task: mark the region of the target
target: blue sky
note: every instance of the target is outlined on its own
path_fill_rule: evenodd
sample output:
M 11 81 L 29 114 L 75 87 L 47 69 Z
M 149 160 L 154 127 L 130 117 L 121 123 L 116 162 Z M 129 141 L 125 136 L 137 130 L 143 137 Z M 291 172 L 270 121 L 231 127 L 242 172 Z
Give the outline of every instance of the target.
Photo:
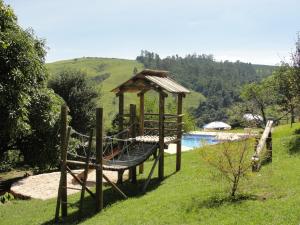
M 23 28 L 33 27 L 38 37 L 44 38 L 49 48 L 47 58 L 48 63 L 57 60 L 89 56 L 123 58 L 134 59 L 144 49 L 158 53 L 162 57 L 175 54 L 183 56 L 189 53 L 206 54 L 213 54 L 216 60 L 240 61 L 272 65 L 277 64 L 282 60 L 289 60 L 289 53 L 293 50 L 297 32 L 300 31 L 300 0 L 254 0 L 250 1 L 240 0 L 129 0 L 111 0 L 107 1 L 89 0 L 4 0 L 5 3 L 11 5 L 18 17 L 19 22 Z

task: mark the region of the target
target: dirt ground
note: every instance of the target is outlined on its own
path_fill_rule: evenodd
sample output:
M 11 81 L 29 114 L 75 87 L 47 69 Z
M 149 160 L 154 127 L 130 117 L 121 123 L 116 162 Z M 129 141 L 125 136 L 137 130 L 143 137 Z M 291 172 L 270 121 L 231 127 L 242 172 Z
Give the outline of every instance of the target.
M 17 195 L 21 196 L 25 198 L 32 198 L 44 200 L 56 197 L 58 192 L 58 188 L 60 176 L 60 172 L 51 172 L 53 173 L 48 173 L 37 175 L 27 177 L 13 184 L 11 188 L 11 192 Z M 67 189 L 68 195 L 73 194 L 80 191 L 81 189 L 81 185 L 76 182 L 72 176 L 69 173 L 67 176 L 67 186 L 73 189 Z M 87 187 L 91 187 L 95 186 L 96 174 L 94 169 L 88 175 L 87 183 Z M 118 177 L 117 172 L 113 171 L 102 171 L 112 182 L 116 182 Z M 74 172 L 78 173 L 82 172 L 82 170 L 75 170 Z M 126 170 L 123 177 L 127 176 Z M 80 190 L 74 190 L 73 188 L 80 189 Z M 107 182 L 104 180 L 103 178 L 103 182 Z

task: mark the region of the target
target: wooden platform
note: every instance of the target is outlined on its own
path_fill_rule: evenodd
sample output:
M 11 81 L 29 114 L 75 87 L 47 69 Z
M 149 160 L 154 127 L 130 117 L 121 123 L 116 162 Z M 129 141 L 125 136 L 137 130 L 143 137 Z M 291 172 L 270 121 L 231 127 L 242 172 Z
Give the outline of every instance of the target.
M 142 142 L 154 143 L 158 143 L 159 141 L 159 136 L 155 135 L 148 135 L 144 136 L 138 136 L 134 139 L 137 141 Z M 166 136 L 168 137 L 164 137 L 164 143 L 167 144 L 176 142 L 177 140 L 175 136 Z

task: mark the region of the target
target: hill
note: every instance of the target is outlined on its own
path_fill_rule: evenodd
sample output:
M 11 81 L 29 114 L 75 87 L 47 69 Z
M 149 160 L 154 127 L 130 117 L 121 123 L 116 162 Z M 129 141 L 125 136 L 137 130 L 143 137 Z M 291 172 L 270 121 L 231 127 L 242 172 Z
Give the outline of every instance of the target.
M 111 91 L 113 88 L 132 77 L 133 71 L 135 67 L 139 72 L 145 67 L 140 63 L 134 60 L 119 59 L 111 58 L 105 58 L 85 57 L 87 58 L 82 58 L 60 61 L 52 63 L 48 63 L 47 67 L 50 73 L 50 76 L 54 76 L 61 71 L 69 68 L 82 70 L 86 72 L 89 78 L 95 85 L 101 89 L 101 99 L 99 99 L 98 106 L 104 107 L 106 127 L 109 127 L 112 120 L 118 109 L 117 99 Z M 204 100 L 203 95 L 192 90 L 192 93 L 188 95 L 184 101 L 184 108 L 186 109 L 190 107 L 196 108 L 200 102 Z M 125 94 L 125 105 L 128 109 L 130 103 L 137 104 L 138 100 L 135 94 Z M 169 101 L 172 98 L 168 98 Z
M 216 61 L 212 55 L 197 55 L 195 54 L 182 57 L 175 55 L 162 58 L 159 55 L 152 52 L 142 51 L 140 55 L 135 59 L 140 62 L 147 68 L 169 70 L 175 79 L 187 87 L 195 91 L 203 94 L 206 98 L 206 102 L 199 102 L 197 109 L 193 111 L 194 115 L 197 119 L 198 126 L 201 126 L 209 122 L 218 120 L 225 121 L 228 119 L 227 110 L 231 105 L 239 101 L 240 101 L 240 91 L 244 84 L 260 81 L 262 79 L 272 74 L 273 70 L 277 67 L 262 65 L 253 65 L 250 63 L 244 63 L 239 61 L 233 62 L 227 61 Z

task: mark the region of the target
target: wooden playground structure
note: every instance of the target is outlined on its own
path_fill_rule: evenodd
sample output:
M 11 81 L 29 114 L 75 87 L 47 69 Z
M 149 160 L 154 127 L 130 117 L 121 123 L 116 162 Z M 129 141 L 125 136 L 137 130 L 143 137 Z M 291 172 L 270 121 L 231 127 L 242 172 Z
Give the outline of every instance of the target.
M 120 194 L 125 198 L 128 198 L 117 185 L 109 180 L 110 179 L 103 174 L 103 170 L 110 170 L 118 172 L 118 183 L 121 184 L 124 170 L 130 170 L 130 179 L 132 183 L 136 183 L 137 171 L 137 167 L 139 167 L 139 173 L 143 173 L 144 169 L 143 164 L 151 155 L 155 155 L 153 164 L 143 188 L 143 192 L 145 192 L 153 174 L 155 168 L 158 163 L 158 176 L 161 181 L 164 177 L 164 150 L 167 145 L 171 143 L 176 143 L 176 171 L 179 171 L 181 167 L 181 143 L 183 124 L 182 101 L 189 90 L 180 85 L 170 78 L 168 71 L 144 70 L 112 90 L 119 99 L 118 128 L 118 134 L 111 136 L 105 136 L 103 129 L 103 108 L 96 108 L 96 115 L 95 138 L 93 136 L 94 130 L 90 131 L 89 135 L 85 135 L 75 131 L 68 127 L 67 118 L 68 110 L 66 106 L 62 106 L 61 113 L 61 175 L 58 192 L 55 216 L 55 221 L 59 221 L 60 211 L 63 219 L 68 216 L 67 209 L 68 204 L 67 195 L 67 172 L 81 185 L 81 192 L 79 208 L 79 216 L 82 213 L 83 203 L 85 192 L 87 192 L 95 199 L 95 211 L 98 212 L 103 208 L 103 194 L 102 185 L 104 179 Z M 151 89 L 159 94 L 159 112 L 153 113 L 145 113 L 144 95 Z M 84 156 L 76 155 L 76 160 L 69 160 L 67 155 L 71 155 L 69 143 L 71 135 L 78 135 L 83 141 L 81 146 L 84 150 Z M 130 113 L 124 113 L 124 93 L 136 93 L 139 98 L 139 116 L 136 112 L 136 105 L 130 104 Z M 165 99 L 168 95 L 167 92 L 176 97 L 177 103 L 177 114 L 169 114 L 165 113 Z M 96 172 L 96 190 L 94 194 L 86 185 L 88 173 L 90 168 L 94 168 Z M 84 170 L 80 177 L 72 171 L 71 166 L 82 167 Z M 95 141 L 95 157 L 92 156 L 92 143 L 94 139 Z M 129 120 L 129 125 L 126 127 L 125 119 Z

